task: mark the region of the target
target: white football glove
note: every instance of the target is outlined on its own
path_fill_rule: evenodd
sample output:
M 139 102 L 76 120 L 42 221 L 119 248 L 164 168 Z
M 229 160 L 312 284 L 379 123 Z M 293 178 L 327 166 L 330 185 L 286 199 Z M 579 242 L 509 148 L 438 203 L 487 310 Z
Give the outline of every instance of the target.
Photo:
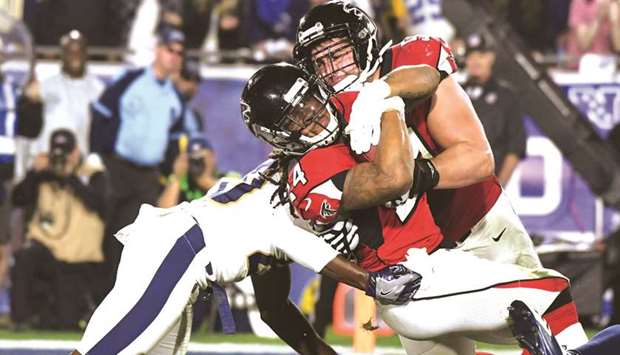
M 355 101 L 353 104 L 348 125 L 344 132 L 350 135 L 350 144 L 353 151 L 357 154 L 361 154 L 370 150 L 371 145 L 378 145 L 380 134 L 380 123 L 381 115 L 383 111 L 380 103 L 390 95 L 390 87 L 384 80 L 375 80 L 365 85 L 361 88 Z
M 358 226 L 354 225 L 350 219 L 346 221 L 338 221 L 329 229 L 319 234 L 318 236 L 335 250 L 344 255 L 347 255 L 356 249 L 359 243 Z
M 350 145 L 352 150 L 357 154 L 362 154 L 369 151 L 371 146 L 379 144 L 381 129 L 381 119 L 382 113 L 392 110 L 400 112 L 402 118 L 404 115 L 404 101 L 399 97 L 385 98 L 390 95 L 390 90 L 389 85 L 382 80 L 376 80 L 364 86 L 360 91 L 354 103 L 353 103 L 348 125 L 345 129 L 345 133 L 350 135 Z

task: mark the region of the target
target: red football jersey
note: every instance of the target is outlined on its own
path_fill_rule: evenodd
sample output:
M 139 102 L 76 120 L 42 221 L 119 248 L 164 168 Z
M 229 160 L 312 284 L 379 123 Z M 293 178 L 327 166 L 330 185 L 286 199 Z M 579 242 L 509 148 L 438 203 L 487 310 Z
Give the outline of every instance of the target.
M 437 189 L 430 192 L 428 197 L 436 222 L 448 240 L 458 241 L 467 235 L 473 226 L 479 222 L 493 206 L 501 194 L 501 187 L 496 177 L 492 177 L 484 181 L 467 187 L 455 189 Z M 408 65 L 425 64 L 438 68 L 443 78 L 456 71 L 457 67 L 451 50 L 443 40 L 436 38 L 421 36 L 412 36 L 393 46 L 384 53 L 381 71 L 382 76 L 399 67 Z M 441 153 L 442 149 L 435 141 L 428 130 L 427 119 L 431 106 L 431 98 L 413 108 L 406 107 L 406 120 L 409 127 L 413 129 L 415 134 L 419 140 L 418 148 L 423 157 L 428 159 Z
M 380 206 L 357 211 L 351 216 L 359 227 L 360 245 L 356 252 L 359 265 L 369 271 L 377 271 L 389 265 L 403 261 L 409 248 L 426 248 L 429 253 L 436 250 L 444 238 L 435 223 L 425 194 L 418 198 L 410 199 L 396 208 Z M 340 142 L 323 148 L 312 150 L 297 161 L 289 172 L 288 180 L 291 201 L 299 217 L 317 225 L 334 223 L 340 205 L 345 178 L 348 171 L 359 163 L 354 159 L 348 146 Z M 348 92 L 340 95 L 345 106 L 345 117 L 349 114 L 351 101 L 357 94 Z

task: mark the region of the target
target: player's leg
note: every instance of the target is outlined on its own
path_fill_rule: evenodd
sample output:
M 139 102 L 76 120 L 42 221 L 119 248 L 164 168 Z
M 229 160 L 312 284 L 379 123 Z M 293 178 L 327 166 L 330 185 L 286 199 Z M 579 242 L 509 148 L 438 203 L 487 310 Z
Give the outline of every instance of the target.
M 542 266 L 533 244 L 529 235 L 518 216 L 514 211 L 505 193 L 502 193 L 490 211 L 486 214 L 484 218 L 473 227 L 470 234 L 456 249 L 471 253 L 481 258 L 503 263 L 508 263 L 531 268 L 538 268 Z
M 509 308 L 510 322 L 510 327 L 512 332 L 519 344 L 523 349 L 528 351 L 530 355 L 564 355 L 564 351 L 547 329 L 545 322 L 538 318 L 538 315 L 530 310 L 526 304 L 519 300 L 515 300 Z
M 472 234 L 456 249 L 470 253 L 481 258 L 503 263 L 508 263 L 530 268 L 540 268 L 541 264 L 533 246 L 531 239 L 510 203 L 504 192 L 488 213 L 472 230 Z M 583 328 L 579 322 L 576 306 L 568 296 L 558 300 L 544 317 L 549 324 L 553 333 L 561 343 L 576 344 L 587 341 L 587 337 Z
M 463 336 L 454 335 L 450 335 L 436 338 L 432 340 L 413 340 L 399 335 L 400 342 L 408 355 L 475 355 L 475 343 L 474 341 Z
M 192 300 L 190 300 L 178 321 L 173 326 L 170 330 L 153 349 L 149 351 L 149 355 L 183 355 L 187 353 L 191 333 L 193 312 L 192 311 Z M 196 286 L 196 292 L 198 289 Z
M 620 325 L 615 325 L 607 328 L 598 333 L 587 343 L 575 349 L 568 352 L 568 354 L 581 355 L 616 355 L 620 350 Z
M 560 347 L 557 341 L 549 332 L 543 321 L 531 310 L 522 302 L 516 301 L 510 306 L 511 329 L 514 335 L 523 349 L 528 350 L 530 354 L 535 355 L 613 355 L 617 354 L 620 347 L 620 326 L 617 325 L 606 328 L 594 336 L 591 340 L 575 349 L 569 350 L 565 350 Z
M 204 271 L 204 241 L 202 233 L 191 217 L 179 213 L 160 218 L 149 219 L 143 228 L 137 228 L 133 234 L 127 237 L 114 287 L 94 313 L 78 348 L 82 354 L 114 353 L 131 354 L 148 352 L 169 330 L 179 319 L 190 297 L 199 274 Z
M 539 313 L 544 314 L 568 287 L 568 280 L 553 270 L 542 269 L 534 270 L 508 264 L 495 263 L 456 250 L 441 250 L 430 256 L 410 252 L 411 258 L 404 264 L 423 275 L 422 285 L 413 302 L 400 306 L 377 306 L 383 320 L 401 335 L 418 340 L 427 340 L 448 334 L 459 334 L 493 343 L 515 343 L 507 325 L 508 312 L 507 308 L 514 299 L 522 299 Z M 575 340 L 577 346 L 586 341 Z

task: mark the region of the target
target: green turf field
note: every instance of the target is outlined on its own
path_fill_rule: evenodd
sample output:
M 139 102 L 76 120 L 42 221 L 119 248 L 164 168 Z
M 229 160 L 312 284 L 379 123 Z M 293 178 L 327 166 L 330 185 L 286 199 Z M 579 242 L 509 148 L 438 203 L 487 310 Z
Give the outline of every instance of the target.
M 277 339 L 260 338 L 251 334 L 236 334 L 232 335 L 214 334 L 210 334 L 203 331 L 199 331 L 192 335 L 191 342 L 206 343 L 225 343 L 246 344 L 250 343 L 271 344 L 284 344 L 281 340 Z M 0 330 L 0 339 L 19 340 L 30 340 L 34 339 L 51 340 L 79 340 L 81 336 L 81 332 L 39 331 L 32 330 L 24 331 L 18 331 Z M 327 339 L 328 343 L 334 345 L 350 346 L 352 342 L 351 337 L 335 335 L 331 330 L 328 330 Z M 379 337 L 377 340 L 377 346 L 388 347 L 400 347 L 399 339 L 395 336 L 390 337 Z M 517 349 L 513 346 L 502 346 L 479 343 L 478 347 L 486 351 Z M 587 329 L 589 338 L 599 330 L 594 329 Z

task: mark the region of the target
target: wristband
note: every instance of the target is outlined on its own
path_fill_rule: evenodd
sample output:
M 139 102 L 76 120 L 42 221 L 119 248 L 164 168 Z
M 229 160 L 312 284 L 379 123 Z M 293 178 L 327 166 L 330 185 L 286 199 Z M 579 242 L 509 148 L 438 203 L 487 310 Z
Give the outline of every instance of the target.
M 429 191 L 435 187 L 438 183 L 440 178 L 439 173 L 435 167 L 430 159 L 416 159 L 413 174 L 414 179 L 413 184 L 410 190 L 409 196 L 411 197 L 420 195 L 425 192 Z

